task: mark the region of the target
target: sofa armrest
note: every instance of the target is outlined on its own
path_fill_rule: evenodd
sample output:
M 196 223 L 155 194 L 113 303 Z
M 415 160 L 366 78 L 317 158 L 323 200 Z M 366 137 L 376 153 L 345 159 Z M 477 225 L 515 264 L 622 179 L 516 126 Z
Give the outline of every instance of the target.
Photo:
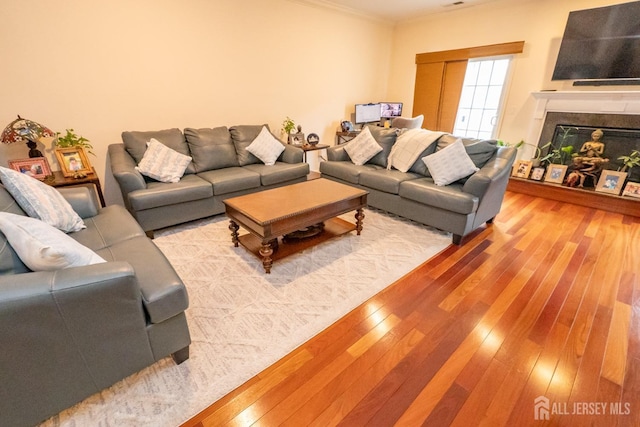
M 499 191 L 503 186 L 503 182 L 505 187 L 511 172 L 511 167 L 515 159 L 516 153 L 516 149 L 511 147 L 499 147 L 494 157 L 487 162 L 484 166 L 467 180 L 463 187 L 463 191 L 477 196 L 481 200 L 495 186 Z
M 0 340 L 3 344 L 0 360 L 3 374 L 0 407 L 4 425 L 33 425 L 95 393 L 154 361 L 146 329 L 145 315 L 142 307 L 140 290 L 132 268 L 127 262 L 109 262 L 48 272 L 34 272 L 0 277 L 0 323 L 5 326 L 0 329 Z
M 71 205 L 74 211 L 82 218 L 88 218 L 96 216 L 99 210 L 98 203 L 95 192 L 90 190 L 87 186 L 75 186 L 71 187 L 66 187 L 58 188 L 58 190 Z
M 142 175 L 135 169 L 136 165 L 135 161 L 127 152 L 123 144 L 111 144 L 108 148 L 110 167 L 113 175 L 119 185 L 126 207 L 130 209 L 128 194 L 134 191 L 146 188 L 146 183 Z
M 304 156 L 304 152 L 301 148 L 297 147 L 287 144 L 285 145 L 285 149 L 281 155 L 279 159 L 283 162 L 291 164 L 302 163 Z
M 343 145 L 338 145 L 327 148 L 327 161 L 349 161 L 350 158 L 344 148 L 345 144 L 341 144 Z

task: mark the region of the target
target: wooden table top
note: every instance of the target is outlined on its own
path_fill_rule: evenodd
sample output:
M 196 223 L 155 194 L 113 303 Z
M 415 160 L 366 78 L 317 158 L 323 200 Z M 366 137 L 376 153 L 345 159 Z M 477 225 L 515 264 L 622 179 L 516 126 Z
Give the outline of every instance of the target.
M 257 223 L 263 225 L 275 222 L 291 216 L 303 214 L 304 212 L 316 210 L 322 206 L 331 205 L 343 200 L 348 200 L 362 197 L 368 193 L 367 191 L 323 178 L 308 181 L 228 199 L 224 201 L 225 205 L 247 216 Z

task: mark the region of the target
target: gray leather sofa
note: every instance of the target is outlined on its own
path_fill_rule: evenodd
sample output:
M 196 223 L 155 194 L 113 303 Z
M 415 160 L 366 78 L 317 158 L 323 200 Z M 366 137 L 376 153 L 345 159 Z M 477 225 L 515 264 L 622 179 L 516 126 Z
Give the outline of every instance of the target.
M 99 208 L 94 192 L 86 187 L 67 187 L 59 190 L 84 221 L 87 228 L 67 235 L 93 250 L 108 262 L 79 267 L 72 267 L 55 271 L 31 272 L 21 261 L 1 232 L 0 239 L 0 350 L 0 426 L 32 426 L 169 355 L 179 364 L 189 357 L 190 336 L 185 314 L 188 304 L 186 288 L 168 261 L 126 210 L 118 205 Z M 7 190 L 0 184 L 0 210 L 21 215 L 26 215 Z
M 303 162 L 303 150 L 287 144 L 275 165 L 267 166 L 245 149 L 266 125 L 244 125 L 244 126 L 205 128 L 201 129 L 187 128 L 183 132 L 178 129 L 146 132 L 122 132 L 123 143 L 110 145 L 108 149 L 112 172 L 121 190 L 125 205 L 146 232 L 152 236 L 153 230 L 225 212 L 223 199 L 304 181 L 309 173 L 309 165 Z M 143 176 L 135 168 L 143 156 L 149 138 L 154 138 L 177 151 L 193 158 L 184 175 L 178 183 L 164 183 Z
M 423 151 L 410 169 L 406 172 L 386 168 L 388 155 L 396 141 L 398 129 L 387 129 L 370 127 L 373 137 L 384 149 L 361 167 L 352 163 L 342 144 L 328 149 L 327 161 L 320 164 L 320 172 L 323 177 L 369 190 L 368 205 L 434 227 L 453 233 L 454 244 L 461 244 L 464 237 L 485 223 L 490 222 L 499 213 L 511 170 L 516 154 L 516 149 L 507 147 L 497 147 L 496 142 L 462 138 L 466 151 L 479 169 L 476 173 L 469 177 L 445 186 L 437 186 L 432 179 L 426 166 L 421 158 L 434 152 L 455 141 L 457 137 L 445 134 Z

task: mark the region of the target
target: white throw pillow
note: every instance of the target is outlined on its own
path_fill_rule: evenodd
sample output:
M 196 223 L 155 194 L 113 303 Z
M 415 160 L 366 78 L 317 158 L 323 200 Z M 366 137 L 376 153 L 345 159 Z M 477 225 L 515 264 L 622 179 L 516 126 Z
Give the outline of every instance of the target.
M 422 152 L 438 139 L 444 132 L 436 132 L 424 129 L 408 129 L 400 134 L 389 155 L 388 162 L 388 170 L 393 167 L 402 172 L 407 172 L 418 158 Z
M 258 158 L 266 165 L 274 165 L 280 154 L 285 150 L 285 146 L 272 135 L 266 127 L 263 127 L 258 135 L 246 149 L 248 151 Z
M 0 229 L 10 244 L 24 264 L 33 271 L 47 271 L 107 262 L 90 249 L 77 242 L 71 237 L 59 230 L 37 219 L 5 212 L 0 212 Z
M 358 135 L 346 144 L 344 148 L 351 160 L 356 165 L 363 165 L 377 154 L 383 150 L 383 148 L 373 137 L 368 127 L 365 127 Z
M 192 159 L 191 157 L 180 153 L 170 148 L 152 137 L 147 144 L 147 149 L 144 154 L 136 169 L 142 174 L 162 182 L 179 182 L 185 171 Z
M 466 177 L 474 173 L 479 170 L 466 152 L 463 143 L 461 139 L 457 139 L 455 142 L 431 155 L 422 158 L 434 180 L 435 185 L 444 186 Z
M 78 231 L 86 227 L 83 221 L 59 192 L 54 188 L 26 175 L 8 168 L 0 167 L 0 177 L 4 185 L 14 198 L 19 205 L 30 217 L 39 219 L 50 225 L 59 229 L 65 232 Z

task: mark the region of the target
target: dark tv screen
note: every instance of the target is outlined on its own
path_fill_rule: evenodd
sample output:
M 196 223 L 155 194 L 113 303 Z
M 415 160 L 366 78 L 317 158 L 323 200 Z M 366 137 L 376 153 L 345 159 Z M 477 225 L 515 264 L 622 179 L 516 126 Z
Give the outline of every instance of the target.
M 603 79 L 640 79 L 640 1 L 605 7 L 570 12 L 562 40 L 552 80 Z

